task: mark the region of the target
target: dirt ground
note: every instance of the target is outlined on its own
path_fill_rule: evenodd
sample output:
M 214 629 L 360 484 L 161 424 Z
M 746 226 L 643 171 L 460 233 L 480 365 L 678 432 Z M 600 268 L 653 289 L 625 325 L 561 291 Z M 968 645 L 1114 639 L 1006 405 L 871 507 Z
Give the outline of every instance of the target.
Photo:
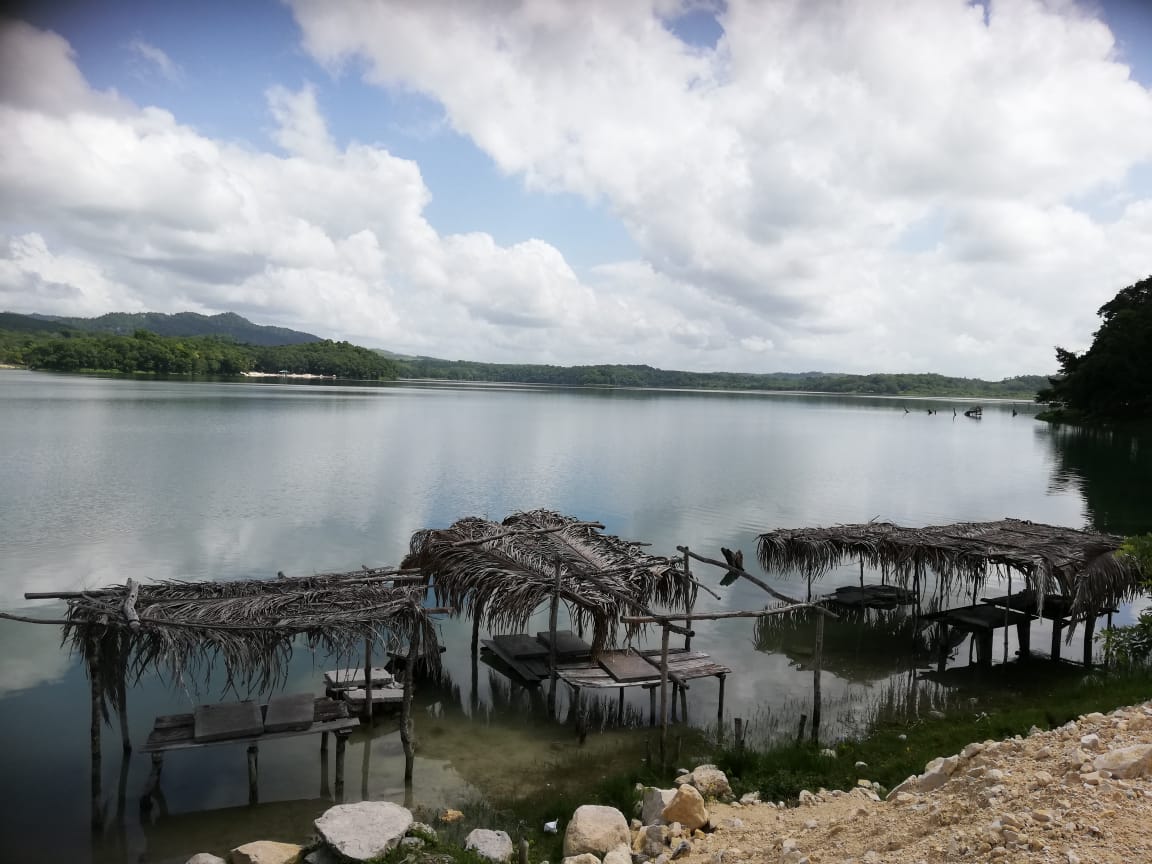
M 860 786 L 850 792 L 817 790 L 801 795 L 801 805 L 782 809 L 771 803 L 710 805 L 711 822 L 718 830 L 695 841 L 691 859 L 717 864 L 910 864 L 964 861 L 1049 862 L 1056 864 L 1152 864 L 1152 702 L 1106 714 L 1090 714 L 1053 731 L 1035 731 L 1027 737 L 970 745 L 953 759 L 942 760 L 917 783 L 901 784 L 884 801 L 867 783 L 868 767 L 859 767 Z

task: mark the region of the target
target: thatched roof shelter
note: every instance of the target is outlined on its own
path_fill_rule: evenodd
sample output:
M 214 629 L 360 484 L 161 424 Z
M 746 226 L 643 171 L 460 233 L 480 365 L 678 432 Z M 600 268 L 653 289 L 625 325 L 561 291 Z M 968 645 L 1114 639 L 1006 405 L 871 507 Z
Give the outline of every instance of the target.
M 426 529 L 415 533 L 403 567 L 418 567 L 430 578 L 437 600 L 484 624 L 492 632 L 507 632 L 525 629 L 533 613 L 555 596 L 557 568 L 560 576 L 560 596 L 577 628 L 592 631 L 593 654 L 618 640 L 621 616 L 650 614 L 652 605 L 684 609 L 695 600 L 696 587 L 674 560 L 647 554 L 641 544 L 601 533 L 602 526 L 544 509 L 511 515 L 499 523 L 480 518 L 465 518 L 446 529 Z M 639 626 L 630 625 L 625 634 L 630 637 Z
M 809 579 L 818 578 L 847 560 L 855 559 L 906 586 L 929 571 L 937 574 L 945 587 L 957 584 L 979 590 L 993 573 L 1020 574 L 1028 590 L 1036 591 L 1037 596 L 1060 594 L 1071 599 L 1072 618 L 1081 620 L 1133 598 L 1147 577 L 1133 558 L 1116 554 L 1124 539 L 1118 536 L 1005 518 L 999 521 L 910 528 L 883 522 L 771 531 L 758 536 L 758 559 L 765 570 L 797 573 Z
M 357 573 L 227 582 L 194 582 L 172 581 L 112 586 L 98 591 L 56 593 L 68 602 L 64 620 L 44 623 L 63 624 L 63 638 L 95 673 L 106 715 L 109 697 L 114 697 L 114 705 L 123 705 L 123 687 L 151 670 L 184 687 L 208 682 L 214 670 L 224 675 L 224 689 L 261 693 L 282 685 L 297 638 L 302 637 L 309 649 L 347 657 L 361 652 L 367 639 L 394 648 L 418 638 L 421 655 L 434 663 L 440 659 L 433 611 L 424 607 L 425 588 L 417 584 L 395 584 L 390 577 Z

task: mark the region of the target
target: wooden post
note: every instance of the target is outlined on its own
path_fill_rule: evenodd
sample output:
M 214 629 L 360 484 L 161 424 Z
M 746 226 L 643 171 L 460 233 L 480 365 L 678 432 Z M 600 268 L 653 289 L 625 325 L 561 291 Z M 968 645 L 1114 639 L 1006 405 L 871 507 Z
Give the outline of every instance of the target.
M 91 645 L 88 666 L 90 685 L 91 710 L 90 725 L 90 748 L 91 824 L 93 831 L 99 832 L 104 824 L 101 809 L 102 751 L 101 740 L 102 705 L 100 681 L 100 643 L 98 635 L 89 636 Z
M 688 720 L 687 685 L 680 685 L 681 722 L 687 724 Z
M 624 724 L 624 714 L 625 692 L 624 687 L 619 688 L 618 711 L 618 720 L 622 728 Z
M 648 687 L 650 706 L 650 727 L 656 727 L 656 687 Z
M 668 719 L 668 712 L 667 703 L 669 631 L 666 626 L 662 626 L 662 641 L 660 670 L 661 674 L 660 689 L 660 724 L 661 728 L 660 739 L 660 751 L 662 767 L 666 762 L 666 746 Z
M 1004 612 L 1003 658 L 1004 663 L 1008 663 L 1009 625 L 1009 617 L 1012 604 L 1012 582 L 1011 569 L 1008 569 L 1008 598 Z
M 813 677 L 813 697 L 811 739 L 813 743 L 817 743 L 819 739 L 819 733 L 821 714 L 821 688 L 822 666 L 822 655 L 824 636 L 824 616 L 817 615 L 814 654 Z
M 688 617 L 685 620 L 685 625 L 690 631 L 691 625 L 691 616 L 693 608 L 691 589 L 691 583 L 690 556 L 687 546 L 683 554 L 686 589 L 688 592 L 686 603 L 686 612 Z M 691 635 L 686 635 L 684 641 L 684 650 L 687 651 L 691 650 Z
M 331 794 L 329 783 L 329 758 L 328 737 L 329 733 L 322 733 L 322 740 L 320 754 L 321 773 L 320 796 L 323 799 L 328 799 Z
M 557 632 L 561 585 L 561 571 L 562 567 L 560 557 L 556 555 L 555 564 L 554 590 L 550 606 L 549 633 L 549 673 L 550 681 L 549 704 L 549 716 L 554 718 L 556 711 L 556 695 L 558 678 L 557 669 Z
M 369 783 L 370 765 L 372 745 L 372 738 L 370 734 L 364 737 L 361 771 L 362 769 L 361 800 L 365 801 L 369 800 Z
M 253 805 L 258 803 L 258 745 L 252 743 L 247 749 L 248 787 L 249 785 L 249 804 Z
M 1016 626 L 1020 661 L 1027 662 L 1030 656 L 1030 649 L 1031 629 L 1032 621 L 1030 617 L 1017 622 Z
M 344 767 L 346 746 L 349 732 L 345 730 L 335 732 L 336 738 L 336 751 L 335 774 L 334 790 L 337 803 L 343 803 L 344 795 Z
M 723 732 L 724 701 L 726 676 L 724 673 L 717 676 L 719 681 L 718 704 L 717 722 L 718 730 L 718 737 L 722 736 Z
M 1061 618 L 1053 620 L 1053 630 L 1050 649 L 1051 660 L 1059 660 L 1061 656 L 1062 644 L 1062 639 L 1061 639 L 1064 622 Z
M 414 624 L 412 631 L 406 663 L 403 696 L 401 724 L 401 739 L 405 756 L 405 773 L 404 780 L 406 785 L 411 785 L 414 769 L 414 745 L 412 733 L 412 717 L 411 708 L 413 696 L 413 685 L 420 641 L 420 633 Z
M 126 655 L 122 654 L 116 696 L 117 700 L 116 709 L 118 715 L 122 742 L 122 749 L 125 754 L 130 753 L 132 749 L 127 715 L 126 698 Z
M 736 717 L 738 718 L 734 718 L 734 746 L 738 752 L 743 750 L 744 738 L 744 730 L 742 718 Z
M 471 694 L 470 698 L 471 712 L 474 717 L 479 713 L 479 675 L 478 671 L 479 661 L 479 642 L 480 622 L 483 612 L 484 603 L 473 604 L 472 611 L 473 618 L 472 627 L 471 660 Z
M 938 637 L 940 642 L 937 669 L 938 673 L 944 673 L 949 653 L 948 649 L 949 627 L 945 622 L 941 621 L 938 625 Z
M 163 752 L 152 752 L 151 757 L 151 766 L 149 775 L 147 779 L 144 792 L 140 800 L 140 809 L 146 812 L 151 809 L 154 796 L 159 802 L 163 800 L 159 788 L 163 765 Z
M 1110 639 L 1105 639 L 1105 645 L 1104 666 L 1106 670 L 1110 667 L 1111 655 L 1111 648 Z M 1107 614 L 1106 623 L 1106 629 L 1110 632 L 1113 628 L 1113 613 L 1110 609 Z
M 1083 652 L 1083 663 L 1086 668 L 1093 666 L 1093 637 L 1096 621 L 1095 616 L 1091 612 L 1085 620 L 1085 630 Z
M 799 744 L 803 741 L 805 727 L 807 720 L 807 715 L 801 713 L 799 721 L 796 739 L 796 743 Z
M 374 715 L 373 708 L 372 658 L 372 637 L 366 637 L 365 642 L 365 659 L 364 663 L 365 681 L 365 694 L 364 717 L 363 722 L 371 729 Z

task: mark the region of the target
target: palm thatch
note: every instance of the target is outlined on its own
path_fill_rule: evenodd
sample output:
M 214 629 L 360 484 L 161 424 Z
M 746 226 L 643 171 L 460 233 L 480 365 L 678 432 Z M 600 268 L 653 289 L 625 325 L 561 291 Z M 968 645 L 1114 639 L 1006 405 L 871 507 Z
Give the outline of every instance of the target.
M 544 509 L 511 515 L 500 523 L 480 518 L 465 518 L 446 529 L 425 529 L 414 534 L 403 567 L 419 567 L 430 579 L 438 601 L 484 623 L 490 632 L 512 632 L 525 629 L 534 612 L 554 597 L 557 572 L 560 568 L 560 596 L 577 628 L 591 630 L 593 654 L 618 641 L 621 615 L 651 615 L 650 605 L 684 609 L 695 600 L 696 587 L 672 559 L 647 555 L 640 544 L 600 533 L 600 526 Z M 630 639 L 640 627 L 629 625 L 625 636 Z
M 957 583 L 970 590 L 980 590 L 994 572 L 1020 573 L 1027 588 L 1040 597 L 1057 593 L 1071 599 L 1072 618 L 1080 621 L 1135 597 L 1147 577 L 1133 557 L 1116 554 L 1124 539 L 1118 536 L 1005 518 L 999 521 L 910 528 L 882 522 L 766 532 L 758 536 L 758 560 L 767 571 L 795 572 L 808 579 L 817 579 L 846 560 L 856 559 L 906 587 L 929 571 L 936 573 L 946 589 Z
M 115 706 L 123 705 L 125 680 L 135 681 L 150 669 L 185 687 L 209 680 L 214 669 L 224 672 L 224 690 L 264 692 L 283 684 L 297 637 L 302 637 L 310 650 L 351 657 L 368 641 L 382 640 L 389 649 L 418 638 L 422 657 L 433 664 L 440 661 L 433 611 L 424 607 L 424 586 L 393 584 L 387 579 L 358 572 L 291 579 L 208 582 L 167 581 L 144 585 L 112 586 L 103 590 L 69 595 L 62 639 L 84 658 L 101 694 L 101 709 L 107 719 L 109 696 Z M 126 601 L 135 592 L 134 615 L 126 614 Z

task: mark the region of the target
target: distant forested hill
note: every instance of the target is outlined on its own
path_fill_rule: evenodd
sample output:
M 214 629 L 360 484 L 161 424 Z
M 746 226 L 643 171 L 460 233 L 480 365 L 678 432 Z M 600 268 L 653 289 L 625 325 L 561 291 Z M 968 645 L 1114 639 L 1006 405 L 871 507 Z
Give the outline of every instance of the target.
M 469 381 L 502 382 L 578 386 L 611 386 L 735 390 L 797 391 L 883 395 L 981 397 L 1031 400 L 1048 381 L 1044 376 L 1024 375 L 996 381 L 951 377 L 928 373 L 860 375 L 816 372 L 755 374 L 718 372 L 704 373 L 658 369 L 644 365 L 555 366 L 526 364 L 492 364 L 421 357 L 406 359 L 393 356 L 401 377 Z
M 53 325 L 48 328 L 59 330 L 61 325 L 84 331 L 117 335 L 130 335 L 140 329 L 162 336 L 190 337 L 195 336 L 223 336 L 244 344 L 267 346 L 302 344 L 321 341 L 321 337 L 312 334 L 274 326 L 258 325 L 234 313 L 225 313 L 209 316 L 188 312 L 174 314 L 154 313 L 110 313 L 94 318 L 81 318 L 39 315 L 22 316 L 3 312 L 5 318 L 25 318 Z M 30 328 L 12 326 L 8 323 L 0 323 L 0 329 L 17 330 L 30 333 Z

